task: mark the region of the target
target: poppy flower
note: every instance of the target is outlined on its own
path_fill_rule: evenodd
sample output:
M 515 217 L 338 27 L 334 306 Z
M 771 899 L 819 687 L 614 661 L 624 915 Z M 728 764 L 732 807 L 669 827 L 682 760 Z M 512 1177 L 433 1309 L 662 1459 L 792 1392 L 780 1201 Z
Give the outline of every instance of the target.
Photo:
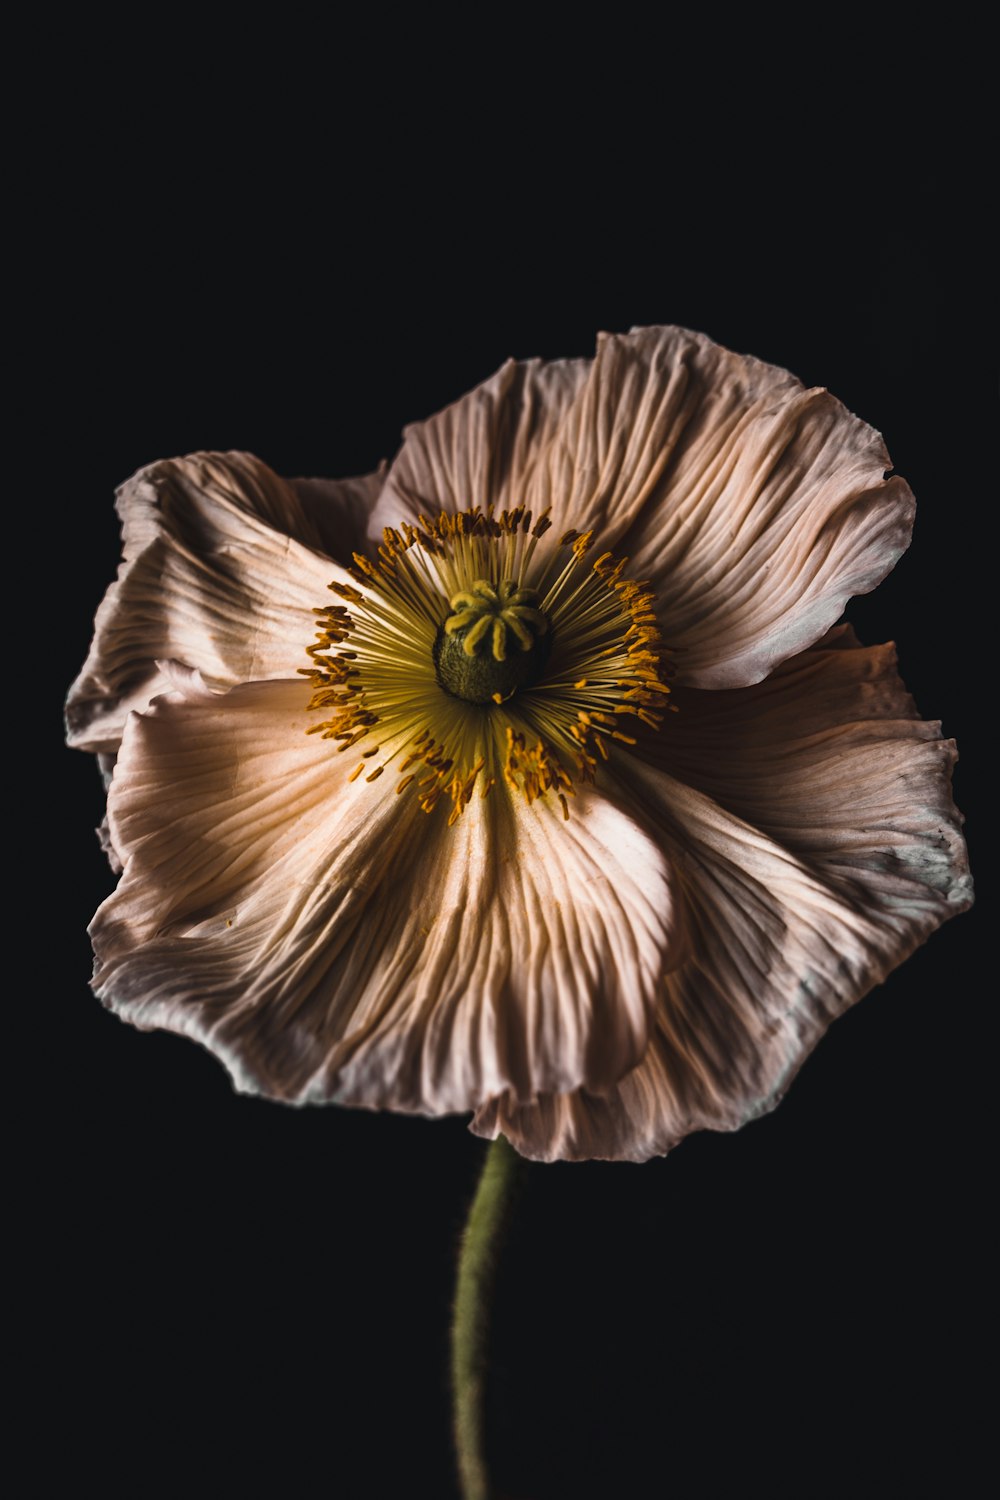
M 683 329 L 664 326 L 599 338 L 594 360 L 512 362 L 446 411 L 409 428 L 394 464 L 360 479 L 285 481 L 249 454 L 198 454 L 146 467 L 119 491 L 125 561 L 98 614 L 92 650 L 67 702 L 70 743 L 97 753 L 110 777 L 105 842 L 122 878 L 92 922 L 97 996 L 131 1023 L 189 1034 L 221 1058 L 239 1089 L 290 1102 L 331 1102 L 430 1114 L 473 1111 L 472 1129 L 538 1159 L 650 1158 L 698 1128 L 733 1129 L 773 1107 L 824 1029 L 972 897 L 950 785 L 954 746 L 916 712 L 888 646 L 863 647 L 840 618 L 848 597 L 875 588 L 909 544 L 914 502 L 877 433 L 824 391 Z

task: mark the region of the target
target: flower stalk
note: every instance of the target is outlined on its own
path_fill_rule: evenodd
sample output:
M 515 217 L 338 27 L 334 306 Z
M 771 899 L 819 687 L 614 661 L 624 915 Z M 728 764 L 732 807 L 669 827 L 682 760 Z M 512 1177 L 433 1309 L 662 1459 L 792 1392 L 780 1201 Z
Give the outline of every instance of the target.
M 463 1500 L 490 1500 L 491 1490 L 485 1455 L 485 1399 L 487 1380 L 490 1305 L 500 1249 L 512 1211 L 516 1189 L 527 1163 L 500 1135 L 490 1144 L 462 1237 L 457 1272 L 451 1339 L 451 1356 L 454 1439 Z

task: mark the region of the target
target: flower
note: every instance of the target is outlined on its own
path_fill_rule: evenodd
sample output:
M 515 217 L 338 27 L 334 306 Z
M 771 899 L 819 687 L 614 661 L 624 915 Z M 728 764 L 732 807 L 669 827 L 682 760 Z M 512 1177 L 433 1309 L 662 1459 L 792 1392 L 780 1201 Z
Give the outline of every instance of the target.
M 826 392 L 685 330 L 665 326 L 599 338 L 595 360 L 513 363 L 441 414 L 409 428 L 393 466 L 351 481 L 284 481 L 249 454 L 198 454 L 145 468 L 119 491 L 125 561 L 97 616 L 93 648 L 68 698 L 69 740 L 113 764 L 106 838 L 122 879 L 93 921 L 96 994 L 130 1022 L 190 1034 L 222 1058 L 238 1089 L 292 1102 L 327 1101 L 432 1114 L 473 1110 L 472 1129 L 536 1158 L 650 1158 L 698 1128 L 731 1129 L 773 1107 L 828 1023 L 876 984 L 972 895 L 949 777 L 955 748 L 918 715 L 897 674 L 892 647 L 865 648 L 839 619 L 848 596 L 873 589 L 908 545 L 914 503 L 877 434 Z

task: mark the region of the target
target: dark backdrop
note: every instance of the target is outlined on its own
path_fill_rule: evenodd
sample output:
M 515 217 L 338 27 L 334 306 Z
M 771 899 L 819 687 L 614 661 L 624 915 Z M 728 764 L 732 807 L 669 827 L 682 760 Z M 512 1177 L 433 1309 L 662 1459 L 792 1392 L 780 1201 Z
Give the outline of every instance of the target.
M 113 488 L 146 461 L 199 448 L 247 447 L 283 474 L 360 474 L 395 452 L 401 427 L 460 395 L 508 357 L 589 355 L 597 330 L 678 321 L 828 387 L 883 434 L 920 507 L 913 549 L 878 592 L 849 610 L 864 640 L 897 639 L 904 676 L 922 711 L 961 741 L 956 799 L 972 813 L 983 663 L 975 663 L 975 579 L 991 465 L 983 438 L 993 396 L 977 363 L 985 282 L 960 135 L 871 104 L 830 116 L 804 93 L 760 120 L 752 88 L 725 118 L 723 144 L 693 147 L 704 117 L 638 82 L 607 115 L 593 89 L 586 108 L 488 107 L 466 80 L 460 101 L 413 92 L 396 108 L 376 89 L 362 109 L 285 72 L 281 136 L 268 87 L 183 51 L 127 88 L 108 69 L 75 96 L 60 143 L 41 286 L 30 301 L 47 349 L 45 466 L 28 515 L 39 555 L 58 537 L 60 651 L 48 659 L 43 711 L 57 810 L 42 936 L 50 977 L 31 999 L 55 1075 L 27 1106 L 37 1142 L 31 1385 L 49 1437 L 34 1449 L 42 1481 L 65 1458 L 104 1494 L 208 1493 L 452 1496 L 445 1354 L 454 1247 L 484 1149 L 459 1120 L 426 1121 L 328 1108 L 296 1111 L 234 1095 L 222 1067 L 189 1041 L 127 1028 L 90 996 L 86 922 L 113 882 L 93 834 L 103 799 L 92 763 L 59 747 L 60 699 L 85 653 L 92 616 L 118 560 Z M 533 1166 L 501 1266 L 489 1393 L 490 1442 L 505 1494 L 516 1497 L 730 1495 L 750 1488 L 791 1495 L 962 1493 L 979 1417 L 966 1346 L 981 1314 L 972 1274 L 979 1237 L 977 1030 L 982 991 L 967 958 L 982 909 L 951 924 L 831 1030 L 775 1114 L 734 1136 L 703 1135 L 650 1164 Z M 338 83 L 362 60 L 338 57 Z

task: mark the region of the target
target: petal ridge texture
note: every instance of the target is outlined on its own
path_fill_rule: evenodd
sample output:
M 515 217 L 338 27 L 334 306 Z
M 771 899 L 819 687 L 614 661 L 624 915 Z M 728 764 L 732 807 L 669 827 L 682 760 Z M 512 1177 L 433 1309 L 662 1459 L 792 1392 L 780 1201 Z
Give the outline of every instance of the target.
M 839 619 L 849 597 L 873 589 L 909 544 L 914 501 L 878 434 L 826 391 L 680 327 L 600 334 L 594 359 L 510 361 L 474 391 L 406 431 L 396 460 L 361 478 L 284 480 L 249 453 L 200 453 L 148 465 L 119 490 L 124 562 L 97 615 L 92 649 L 66 700 L 69 743 L 96 754 L 110 788 L 102 841 L 120 881 L 92 921 L 96 995 L 134 1025 L 186 1033 L 221 1058 L 238 1089 L 294 1104 L 330 1102 L 435 1115 L 471 1111 L 472 1129 L 538 1159 L 649 1159 L 699 1129 L 734 1129 L 774 1107 L 823 1031 L 972 897 L 951 779 L 956 747 L 911 702 L 889 646 L 864 647 Z M 620 720 L 638 689 L 622 681 L 594 737 L 578 783 L 553 773 L 473 779 L 450 815 L 429 796 L 396 795 L 421 775 L 440 775 L 443 737 L 432 733 L 439 692 L 452 742 L 474 748 L 484 722 L 521 725 L 508 766 L 553 767 L 543 677 L 494 706 L 450 697 L 379 600 L 373 557 L 398 568 L 399 538 L 442 517 L 441 539 L 520 507 L 552 530 L 513 550 L 511 521 L 496 544 L 540 567 L 557 540 L 608 573 L 612 550 L 640 598 L 622 632 L 657 630 L 670 661 L 663 711 Z M 323 610 L 339 624 L 328 648 L 350 734 L 315 733 L 306 657 Z M 406 669 L 391 674 L 392 715 L 383 712 L 349 636 L 351 601 L 365 601 L 370 639 Z M 429 573 L 417 600 L 430 642 L 452 609 Z M 408 661 L 423 675 L 417 696 L 431 727 L 408 739 Z M 596 627 L 568 585 L 563 630 Z M 512 599 L 524 581 L 495 574 Z

